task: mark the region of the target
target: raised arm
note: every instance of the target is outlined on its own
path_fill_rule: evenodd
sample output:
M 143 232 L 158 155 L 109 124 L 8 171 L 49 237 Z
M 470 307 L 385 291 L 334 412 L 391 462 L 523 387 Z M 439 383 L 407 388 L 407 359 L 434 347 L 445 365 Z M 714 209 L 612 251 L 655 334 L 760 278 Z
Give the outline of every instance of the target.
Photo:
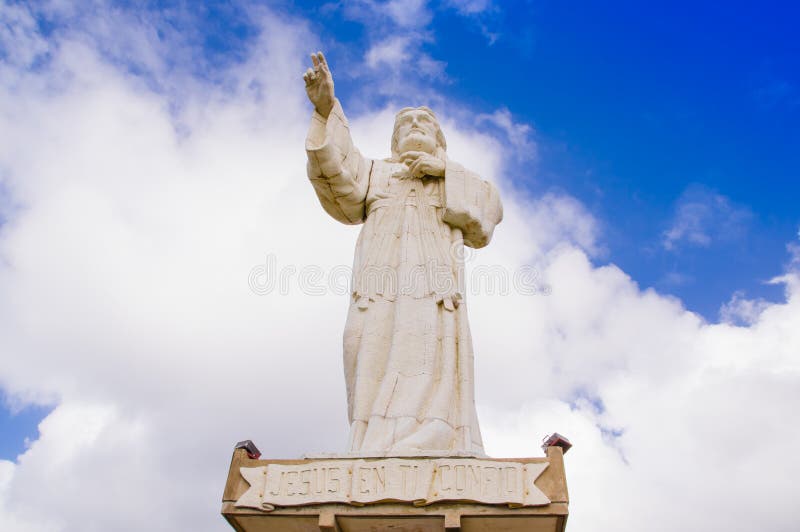
M 308 97 L 315 107 L 306 141 L 306 150 L 308 158 L 307 173 L 322 206 L 330 215 L 342 223 L 355 224 L 363 222 L 365 217 L 364 203 L 367 191 L 372 161 L 363 157 L 353 144 L 349 130 L 349 125 L 339 102 L 335 97 L 332 77 L 324 55 L 319 52 L 311 55 L 313 67 L 308 69 L 304 75 Z

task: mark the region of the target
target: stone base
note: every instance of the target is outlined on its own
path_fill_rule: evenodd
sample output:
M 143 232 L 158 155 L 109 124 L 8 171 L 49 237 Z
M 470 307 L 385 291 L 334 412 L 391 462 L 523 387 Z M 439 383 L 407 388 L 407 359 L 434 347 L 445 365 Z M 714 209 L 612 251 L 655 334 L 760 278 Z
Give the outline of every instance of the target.
M 239 532 L 316 532 L 320 531 L 373 532 L 388 530 L 395 532 L 463 531 L 472 532 L 564 532 L 568 514 L 568 498 L 561 447 L 549 447 L 544 458 L 499 459 L 433 458 L 355 460 L 346 458 L 319 460 L 251 460 L 244 449 L 235 449 L 223 497 L 222 515 Z M 416 478 L 407 472 L 419 471 Z

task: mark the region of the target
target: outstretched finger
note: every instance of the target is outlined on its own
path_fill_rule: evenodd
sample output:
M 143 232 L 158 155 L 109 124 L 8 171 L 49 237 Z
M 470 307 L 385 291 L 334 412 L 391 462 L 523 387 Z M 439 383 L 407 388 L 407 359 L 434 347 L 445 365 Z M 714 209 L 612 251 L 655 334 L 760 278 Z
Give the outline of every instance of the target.
M 320 62 L 316 54 L 312 53 L 310 56 L 312 61 L 312 63 L 315 69 L 319 67 Z
M 318 60 L 322 67 L 327 70 L 328 66 L 327 61 L 324 55 L 321 51 L 318 51 L 317 54 Z

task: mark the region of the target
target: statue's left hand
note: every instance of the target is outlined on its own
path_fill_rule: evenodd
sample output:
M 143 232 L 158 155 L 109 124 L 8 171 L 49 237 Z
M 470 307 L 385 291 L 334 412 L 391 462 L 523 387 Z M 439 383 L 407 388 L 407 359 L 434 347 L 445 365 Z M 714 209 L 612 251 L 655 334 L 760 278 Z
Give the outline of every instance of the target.
M 403 159 L 409 167 L 410 174 L 414 177 L 422 177 L 426 175 L 437 177 L 443 177 L 445 173 L 445 162 L 434 156 L 424 152 L 412 152 L 403 153 Z

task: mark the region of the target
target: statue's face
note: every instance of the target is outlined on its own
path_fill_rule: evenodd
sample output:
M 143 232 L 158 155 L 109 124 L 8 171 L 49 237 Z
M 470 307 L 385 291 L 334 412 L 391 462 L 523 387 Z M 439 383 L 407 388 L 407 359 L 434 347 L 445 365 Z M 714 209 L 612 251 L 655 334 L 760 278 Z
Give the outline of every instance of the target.
M 437 124 L 435 119 L 431 114 L 424 110 L 420 109 L 413 109 L 404 112 L 396 121 L 397 151 L 401 154 L 411 151 L 421 151 L 435 155 L 437 146 L 436 136 L 437 130 Z

